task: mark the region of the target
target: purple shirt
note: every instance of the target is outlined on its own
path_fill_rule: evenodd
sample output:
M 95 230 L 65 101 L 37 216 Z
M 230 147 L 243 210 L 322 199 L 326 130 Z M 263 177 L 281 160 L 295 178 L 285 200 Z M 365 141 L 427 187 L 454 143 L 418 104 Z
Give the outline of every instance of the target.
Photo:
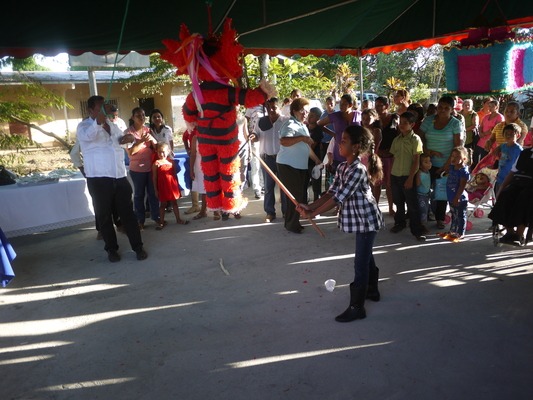
M 349 123 L 343 118 L 343 114 L 340 110 L 329 114 L 329 121 L 333 124 L 334 128 L 335 136 L 335 145 L 333 151 L 334 160 L 341 162 L 347 160 L 339 154 L 339 145 L 341 142 L 342 134 L 346 128 L 351 125 L 360 125 L 361 117 L 361 112 L 354 110 L 352 119 Z

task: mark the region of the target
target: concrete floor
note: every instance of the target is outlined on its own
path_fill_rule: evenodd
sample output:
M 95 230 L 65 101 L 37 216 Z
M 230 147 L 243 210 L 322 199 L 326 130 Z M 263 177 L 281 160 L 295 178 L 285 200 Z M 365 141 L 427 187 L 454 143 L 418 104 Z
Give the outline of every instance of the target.
M 247 191 L 251 201 L 241 220 L 217 221 L 207 218 L 178 227 L 167 214 L 169 225 L 161 232 L 148 225 L 142 235 L 150 258 L 137 262 L 125 236 L 120 235 L 122 262 L 110 264 L 92 224 L 83 225 L 10 240 L 18 255 L 14 263 L 16 276 L 7 288 L 0 290 L 0 353 L 1 399 L 353 399 L 525 399 L 533 399 L 533 253 L 530 247 L 494 247 L 487 218 L 473 219 L 474 227 L 463 242 L 454 245 L 433 235 L 421 244 L 405 230 L 395 235 L 388 231 L 394 220 L 386 215 L 387 228 L 378 234 L 374 253 L 381 272 L 381 302 L 367 302 L 367 319 L 344 324 L 336 323 L 333 318 L 347 307 L 349 297 L 347 285 L 353 280 L 354 236 L 337 231 L 335 216 L 322 217 L 316 221 L 327 236 L 322 239 L 307 222 L 302 236 L 285 232 L 281 218 L 270 224 L 263 223 L 262 200 L 254 200 L 252 191 Z M 338 281 L 334 292 L 328 292 L 323 284 L 328 277 Z M 179 202 L 183 211 L 190 206 L 185 198 Z

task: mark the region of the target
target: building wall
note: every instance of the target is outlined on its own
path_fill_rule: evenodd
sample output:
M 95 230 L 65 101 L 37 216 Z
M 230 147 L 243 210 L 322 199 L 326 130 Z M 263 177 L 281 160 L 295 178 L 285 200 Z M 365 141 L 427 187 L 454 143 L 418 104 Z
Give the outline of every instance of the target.
M 82 119 L 84 114 L 83 110 L 90 95 L 89 83 L 57 83 L 55 84 L 44 84 L 47 89 L 64 98 L 74 108 L 70 109 L 51 109 L 40 110 L 41 113 L 52 118 L 52 121 L 32 121 L 33 124 L 37 125 L 45 131 L 52 132 L 59 137 L 75 141 L 76 127 Z M 111 85 L 104 83 L 97 83 L 97 94 L 116 102 L 119 110 L 119 116 L 128 124 L 132 109 L 139 106 L 139 99 L 145 97 L 141 91 L 142 86 L 138 84 L 132 84 L 126 91 L 120 82 L 115 82 Z M 166 85 L 162 89 L 162 95 L 157 94 L 153 96 L 154 107 L 161 110 L 165 118 L 166 123 L 172 127 L 176 136 L 186 129 L 181 114 L 181 103 L 172 100 L 172 95 L 183 96 L 186 92 L 185 87 Z M 35 129 L 31 129 L 30 135 L 31 139 L 45 146 L 56 145 L 57 141 Z M 2 97 L 8 100 L 16 99 L 18 91 L 23 87 L 19 85 L 1 85 Z M 4 124 L 0 129 L 6 132 L 10 132 L 10 124 Z M 16 129 L 16 125 L 12 125 L 11 130 Z M 147 116 L 151 110 L 146 110 Z

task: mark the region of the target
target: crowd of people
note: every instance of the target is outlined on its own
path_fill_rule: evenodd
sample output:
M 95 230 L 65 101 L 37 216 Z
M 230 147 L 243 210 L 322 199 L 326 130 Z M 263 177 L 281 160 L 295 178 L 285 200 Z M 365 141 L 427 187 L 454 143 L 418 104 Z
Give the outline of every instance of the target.
M 416 240 L 425 241 L 429 232 L 428 223 L 433 220 L 439 237 L 458 243 L 465 237 L 467 226 L 467 206 L 474 193 L 468 193 L 469 183 L 477 175 L 488 177 L 483 168 L 496 169 L 495 191 L 497 200 L 489 217 L 506 230 L 501 242 L 525 245 L 524 232 L 533 220 L 529 198 L 533 189 L 532 132 L 520 119 L 518 102 L 508 102 L 501 114 L 497 99 L 485 98 L 479 111 L 475 111 L 473 99 L 458 101 L 458 97 L 442 96 L 436 104 L 425 107 L 410 100 L 408 90 L 398 90 L 392 98 L 382 96 L 360 107 L 350 94 L 341 95 L 338 106 L 332 96 L 325 99 L 324 108 L 311 107 L 310 101 L 296 88 L 285 103 L 272 96 L 261 105 L 241 112 L 238 119 L 241 167 L 238 181 L 253 188 L 256 199 L 262 199 L 266 223 L 272 223 L 281 213 L 287 232 L 302 234 L 301 218 L 313 218 L 334 208 L 342 231 L 355 233 L 354 281 L 350 286 L 350 304 L 347 310 L 336 318 L 340 323 L 365 318 L 364 300 L 379 301 L 380 295 L 377 286 L 378 269 L 371 252 L 376 233 L 385 225 L 378 203 L 384 190 L 389 214 L 395 221 L 389 232 L 397 234 L 407 227 Z M 141 107 L 133 108 L 128 128 L 119 127 L 116 107 L 106 104 L 101 96 L 93 96 L 88 100 L 89 117 L 78 125 L 78 165 L 85 175 L 94 206 L 98 231 L 111 262 L 120 261 L 115 227 L 126 234 L 139 261 L 148 257 L 140 237 L 148 214 L 159 231 L 165 227 L 165 212 L 173 211 L 177 224 L 188 224 L 180 215 L 177 200 L 181 198 L 173 157 L 173 135 L 160 110 L 152 110 L 147 124 L 145 112 Z M 185 131 L 183 142 L 190 157 L 191 193 L 192 206 L 184 213 L 196 213 L 194 220 L 203 218 L 212 210 L 214 220 L 227 220 L 230 214 L 206 208 L 204 178 L 198 144 L 194 129 Z M 126 179 L 125 159 L 129 160 L 129 174 L 132 184 Z M 276 199 L 276 184 L 279 188 L 280 198 Z M 487 178 L 484 188 L 493 185 Z M 234 212 L 235 218 L 240 218 L 240 212 Z

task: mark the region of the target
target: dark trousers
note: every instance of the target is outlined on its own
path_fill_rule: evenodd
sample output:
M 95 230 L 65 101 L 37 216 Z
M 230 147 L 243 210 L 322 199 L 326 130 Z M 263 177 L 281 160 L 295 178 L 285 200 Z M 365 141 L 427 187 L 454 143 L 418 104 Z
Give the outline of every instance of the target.
M 119 246 L 117 240 L 116 232 L 114 228 L 112 215 L 114 207 L 119 216 L 131 246 L 134 251 L 138 251 L 143 248 L 143 244 L 136 217 L 133 210 L 132 195 L 132 188 L 126 177 L 117 179 L 104 177 L 98 177 L 96 178 L 87 178 L 87 184 L 89 192 L 92 198 L 96 216 L 105 245 L 104 249 L 107 251 L 112 250 L 118 250 Z
M 308 173 L 307 169 L 297 169 L 285 164 L 278 164 L 277 165 L 280 180 L 293 196 L 298 203 L 303 203 L 305 198 L 305 192 L 307 189 L 307 185 Z M 301 226 L 299 220 L 301 215 L 296 211 L 296 207 L 292 201 L 287 201 L 287 208 L 285 214 L 285 228 L 290 231 L 301 231 Z
M 121 227 L 122 223 L 118 214 L 118 212 L 115 207 L 112 212 L 112 217 L 114 225 L 118 228 L 119 227 Z M 95 227 L 97 231 L 100 231 L 100 225 L 97 217 L 95 215 Z M 93 203 L 93 208 L 95 207 Z
M 488 152 L 479 146 L 475 145 L 474 147 L 473 145 L 473 152 L 472 161 L 471 165 L 470 170 L 473 171 L 477 164 L 487 155 L 488 155 Z
M 378 232 L 375 231 L 371 231 L 367 232 L 355 232 L 355 247 L 354 270 L 354 279 L 353 283 L 358 287 L 365 288 L 365 292 L 368 285 L 370 276 L 374 278 L 371 283 L 377 285 L 377 278 L 378 272 L 373 254 L 373 245 Z
M 264 174 L 264 184 L 265 188 L 264 199 L 264 210 L 266 214 L 271 215 L 276 215 L 276 208 L 275 189 L 276 183 L 274 179 L 265 171 L 267 170 L 262 169 Z M 276 175 L 278 175 L 276 160 L 276 155 L 271 155 L 263 154 L 261 156 L 271 171 Z M 280 190 L 281 203 L 281 207 L 282 215 L 285 215 L 286 210 L 287 206 L 287 198 L 284 192 Z
M 407 190 L 405 187 L 405 183 L 408 177 L 409 176 L 397 176 L 391 175 L 391 186 L 394 206 L 396 206 L 396 212 L 394 218 L 395 224 L 405 226 L 406 224 L 406 210 L 405 206 L 407 205 L 407 210 L 409 217 L 409 222 L 410 230 L 413 235 L 418 236 L 422 234 L 422 225 L 420 219 L 420 213 L 417 192 L 416 185 Z
M 431 201 L 431 208 L 434 213 L 436 221 L 444 221 L 448 203 L 447 200 L 436 200 L 432 198 Z M 439 177 L 437 172 L 441 167 L 432 167 L 430 170 L 431 184 L 433 188 L 435 184 L 435 180 Z

